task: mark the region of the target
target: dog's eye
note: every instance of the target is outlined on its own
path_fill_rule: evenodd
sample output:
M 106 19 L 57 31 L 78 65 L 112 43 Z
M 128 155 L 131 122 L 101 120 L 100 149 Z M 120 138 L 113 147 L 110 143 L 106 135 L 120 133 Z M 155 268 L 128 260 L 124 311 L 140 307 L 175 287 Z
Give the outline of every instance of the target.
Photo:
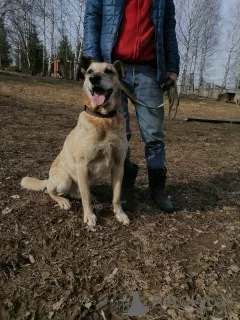
M 87 74 L 91 75 L 93 73 L 93 69 L 92 71 L 91 69 L 87 71 Z
M 114 72 L 110 69 L 106 68 L 104 71 L 104 73 L 112 75 Z

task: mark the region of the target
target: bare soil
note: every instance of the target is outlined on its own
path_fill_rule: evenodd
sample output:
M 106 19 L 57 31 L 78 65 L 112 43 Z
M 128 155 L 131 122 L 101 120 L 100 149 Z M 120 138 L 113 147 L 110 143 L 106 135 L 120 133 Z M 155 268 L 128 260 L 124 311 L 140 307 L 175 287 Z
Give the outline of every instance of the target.
M 144 146 L 136 123 L 133 105 L 131 110 L 133 137 L 131 143 L 132 159 L 141 168 L 136 182 L 134 209 L 129 215 L 131 222 L 129 227 L 122 226 L 114 218 L 111 208 L 111 187 L 108 179 L 93 187 L 94 207 L 98 217 L 98 225 L 94 233 L 84 225 L 81 202 L 74 201 L 72 209 L 67 213 L 63 211 L 45 194 L 21 189 L 20 184 L 21 178 L 27 175 L 46 178 L 50 165 L 60 150 L 66 136 L 76 124 L 79 113 L 83 110 L 81 82 L 11 75 L 0 72 L 0 123 L 1 127 L 0 164 L 0 319 L 40 320 L 45 319 L 100 319 L 115 320 L 140 318 L 127 315 L 132 299 L 132 293 L 138 290 L 141 301 L 148 309 L 148 313 L 140 319 L 239 319 L 240 303 L 240 124 L 215 124 L 183 121 L 188 117 L 197 117 L 217 119 L 240 119 L 240 109 L 234 105 L 212 100 L 194 100 L 182 99 L 177 119 L 173 121 L 166 119 L 164 124 L 166 143 L 168 178 L 167 188 L 177 209 L 173 215 L 163 214 L 150 199 L 144 155 Z

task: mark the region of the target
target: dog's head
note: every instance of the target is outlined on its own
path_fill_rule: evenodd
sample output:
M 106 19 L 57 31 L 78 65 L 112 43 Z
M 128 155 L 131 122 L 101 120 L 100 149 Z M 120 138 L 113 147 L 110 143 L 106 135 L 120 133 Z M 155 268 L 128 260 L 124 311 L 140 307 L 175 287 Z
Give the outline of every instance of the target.
M 107 114 L 113 110 L 119 108 L 121 103 L 121 90 L 119 87 L 119 80 L 124 74 L 124 70 L 122 65 L 120 61 L 116 61 L 112 64 L 93 62 L 91 62 L 85 73 L 85 79 L 83 87 L 84 91 L 84 104 L 88 107 L 93 111 L 98 112 L 103 114 Z

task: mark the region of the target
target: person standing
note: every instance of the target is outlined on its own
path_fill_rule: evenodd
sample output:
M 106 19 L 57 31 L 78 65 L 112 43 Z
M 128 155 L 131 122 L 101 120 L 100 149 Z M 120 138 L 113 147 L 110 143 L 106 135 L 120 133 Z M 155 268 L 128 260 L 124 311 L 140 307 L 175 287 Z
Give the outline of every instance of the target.
M 180 61 L 175 28 L 176 24 L 175 15 L 175 8 L 173 0 L 86 0 L 86 8 L 84 22 L 84 55 L 92 57 L 94 61 L 111 63 L 117 59 L 123 63 L 126 74 L 122 81 L 123 85 L 141 101 L 147 106 L 135 103 L 135 110 L 142 138 L 145 144 L 145 152 L 151 196 L 163 212 L 174 212 L 174 207 L 165 190 L 167 171 L 165 164 L 165 148 L 163 128 L 164 112 L 164 107 L 159 107 L 163 102 L 163 92 L 161 87 L 167 75 L 176 81 L 179 73 L 179 65 Z M 124 166 L 124 174 L 122 186 L 121 201 L 123 210 L 131 210 L 133 202 L 133 190 L 138 170 L 138 166 L 130 161 L 130 148 L 127 154 Z M 123 92 L 122 103 L 119 111 L 124 115 L 126 122 L 127 137 L 129 142 L 131 138 L 130 122 L 127 97 Z

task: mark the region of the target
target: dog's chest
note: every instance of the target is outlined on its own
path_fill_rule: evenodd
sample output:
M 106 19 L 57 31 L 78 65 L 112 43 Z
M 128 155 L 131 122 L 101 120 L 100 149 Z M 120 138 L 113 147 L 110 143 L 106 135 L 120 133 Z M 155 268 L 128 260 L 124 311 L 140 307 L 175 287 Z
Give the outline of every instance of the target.
M 114 159 L 114 154 L 115 152 L 118 153 L 118 151 L 114 143 L 110 142 L 105 143 L 107 144 L 103 144 L 96 147 L 95 151 L 96 153 L 93 162 L 96 163 L 102 163 L 100 164 L 104 165 L 104 162 L 107 167 L 111 165 L 111 164 Z
M 109 173 L 114 165 L 120 162 L 122 158 L 124 159 L 125 158 L 126 150 L 126 146 L 125 144 L 120 142 L 121 141 L 110 141 L 112 140 L 108 141 L 102 142 L 92 148 L 91 153 L 89 164 L 89 173 L 92 181 L 93 180 L 97 180 L 104 177 L 105 176 Z

